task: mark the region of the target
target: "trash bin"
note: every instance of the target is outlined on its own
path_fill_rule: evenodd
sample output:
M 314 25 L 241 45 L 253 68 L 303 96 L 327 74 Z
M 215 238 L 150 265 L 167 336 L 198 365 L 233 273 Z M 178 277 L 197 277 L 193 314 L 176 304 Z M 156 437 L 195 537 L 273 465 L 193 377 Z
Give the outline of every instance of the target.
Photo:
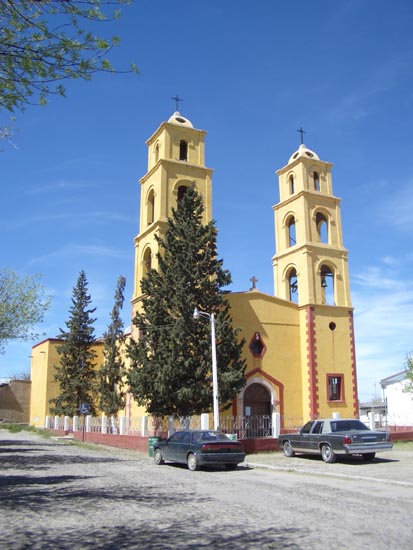
M 154 436 L 148 438 L 148 446 L 149 456 L 152 457 L 153 457 L 153 448 L 156 442 L 159 441 L 160 437 Z

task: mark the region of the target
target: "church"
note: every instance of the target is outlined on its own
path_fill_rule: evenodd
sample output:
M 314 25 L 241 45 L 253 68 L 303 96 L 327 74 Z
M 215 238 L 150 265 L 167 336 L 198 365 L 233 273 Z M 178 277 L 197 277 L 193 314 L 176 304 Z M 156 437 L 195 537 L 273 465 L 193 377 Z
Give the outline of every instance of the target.
M 276 252 L 272 260 L 274 295 L 262 293 L 253 285 L 249 291 L 228 293 L 233 325 L 241 329 L 240 336 L 245 339 L 244 355 L 246 362 L 246 386 L 234 400 L 230 414 L 234 417 L 279 417 L 281 430 L 301 425 L 309 419 L 337 415 L 344 417 L 358 417 L 358 403 L 353 316 L 348 268 L 348 253 L 343 244 L 339 197 L 333 195 L 331 163 L 322 160 L 302 143 L 289 159 L 286 165 L 277 171 L 280 201 L 273 207 L 276 238 Z M 157 242 L 154 235 L 165 235 L 168 217 L 187 187 L 193 183 L 203 198 L 205 224 L 212 219 L 212 169 L 205 166 L 205 131 L 195 128 L 189 119 L 176 112 L 167 121 L 163 122 L 147 141 L 148 163 L 147 171 L 140 181 L 140 211 L 139 232 L 134 241 L 134 283 L 132 301 L 132 316 L 139 309 L 142 297 L 140 282 L 150 268 L 156 268 Z M 58 341 L 49 339 L 34 346 L 32 352 L 32 400 L 30 423 L 42 427 L 48 412 L 48 401 L 57 394 L 53 382 L 53 366 L 58 359 L 56 352 Z M 137 414 L 144 414 L 129 395 L 125 416 L 131 418 Z M 98 343 L 97 349 L 101 361 L 102 345 Z

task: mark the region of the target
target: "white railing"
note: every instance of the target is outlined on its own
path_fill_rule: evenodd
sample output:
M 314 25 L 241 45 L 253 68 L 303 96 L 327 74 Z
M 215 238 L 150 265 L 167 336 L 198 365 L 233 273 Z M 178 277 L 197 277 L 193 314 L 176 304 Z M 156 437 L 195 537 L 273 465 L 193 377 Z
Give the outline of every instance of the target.
M 212 422 L 212 416 L 207 413 L 200 415 L 180 418 L 168 417 L 161 418 L 152 416 L 146 416 L 129 418 L 125 416 L 118 417 L 102 415 L 96 417 L 89 415 L 54 417 L 47 416 L 45 420 L 45 428 L 59 430 L 66 432 L 79 432 L 141 436 L 146 437 L 152 435 L 169 435 L 181 429 L 210 429 Z M 255 437 L 279 437 L 281 417 L 278 413 L 274 413 L 270 416 L 223 416 L 220 420 L 220 429 L 226 433 L 235 434 L 240 439 Z
M 204 428 L 209 429 L 209 415 L 194 416 L 177 419 L 172 417 L 168 418 L 159 418 L 151 416 L 146 416 L 129 418 L 125 416 L 116 417 L 103 415 L 96 417 L 90 415 L 70 416 L 46 416 L 44 425 L 46 429 L 53 429 L 68 432 L 79 432 L 126 435 L 145 436 L 158 433 L 169 434 L 181 429 L 187 428 L 198 429 Z M 202 424 L 201 419 L 202 416 L 207 417 L 207 424 Z

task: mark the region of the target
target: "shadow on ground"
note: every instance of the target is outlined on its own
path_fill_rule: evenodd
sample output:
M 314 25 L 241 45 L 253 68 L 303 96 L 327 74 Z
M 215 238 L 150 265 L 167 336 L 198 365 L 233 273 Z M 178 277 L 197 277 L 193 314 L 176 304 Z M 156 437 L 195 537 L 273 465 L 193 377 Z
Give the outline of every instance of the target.
M 116 528 L 99 530 L 89 529 L 78 529 L 69 533 L 27 531 L 19 534 L 18 538 L 13 541 L 5 541 L 7 547 L 12 547 L 17 550 L 25 548 L 48 550 L 96 549 L 101 550 L 145 549 L 158 550 L 169 550 L 173 548 L 179 550 L 198 550 L 203 548 L 223 550 L 260 549 L 276 549 L 299 550 L 306 547 L 299 542 L 308 535 L 307 530 L 293 529 L 277 529 L 257 530 L 253 533 L 233 532 L 227 525 L 204 532 L 200 531 L 195 522 L 187 522 L 174 525 L 166 529 L 143 526 Z
M 66 455 L 56 452 L 56 446 L 59 445 L 65 446 L 69 444 L 65 443 L 60 444 L 43 442 L 13 441 L 4 440 L 0 442 L 0 463 L 3 471 L 8 468 L 27 470 L 46 470 L 51 464 L 79 464 L 108 463 L 119 462 L 123 460 L 121 456 L 114 457 L 106 456 L 95 456 L 91 455 L 87 456 Z
M 347 464 L 357 466 L 365 466 L 373 463 L 390 463 L 399 462 L 399 459 L 394 459 L 384 458 L 376 456 L 373 460 L 365 460 L 360 456 L 356 455 L 352 456 L 342 456 L 338 455 L 337 458 L 337 462 L 343 464 Z M 318 462 L 323 464 L 323 460 L 320 455 L 307 454 L 309 455 L 302 454 L 298 454 L 288 460 L 294 459 L 303 460 L 311 462 Z M 332 466 L 334 467 L 334 463 Z

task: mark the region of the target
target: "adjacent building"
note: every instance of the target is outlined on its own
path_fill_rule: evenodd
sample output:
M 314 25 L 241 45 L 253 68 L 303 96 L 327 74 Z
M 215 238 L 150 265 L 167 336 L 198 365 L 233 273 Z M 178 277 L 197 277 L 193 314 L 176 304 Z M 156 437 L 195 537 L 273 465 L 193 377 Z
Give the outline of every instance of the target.
M 413 430 L 413 393 L 406 390 L 409 381 L 407 377 L 407 369 L 385 378 L 380 381 L 384 403 L 386 411 L 386 418 L 388 426 L 393 429 L 408 428 Z

